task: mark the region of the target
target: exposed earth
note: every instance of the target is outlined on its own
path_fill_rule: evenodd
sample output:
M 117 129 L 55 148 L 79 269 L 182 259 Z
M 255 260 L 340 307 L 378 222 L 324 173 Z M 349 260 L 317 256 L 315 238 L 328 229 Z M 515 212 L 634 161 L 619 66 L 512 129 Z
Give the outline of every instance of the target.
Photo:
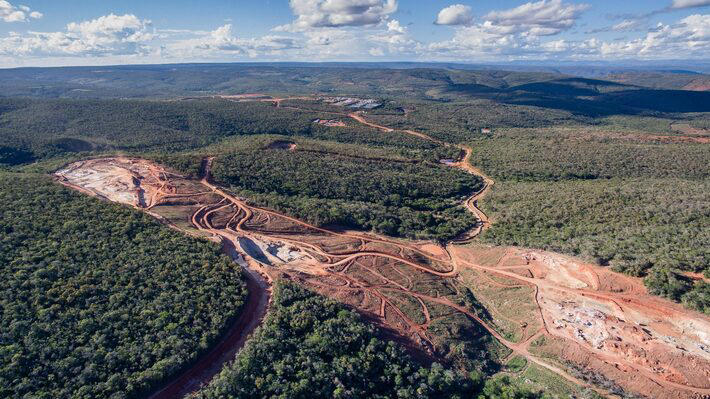
M 476 228 L 446 246 L 432 242 L 399 240 L 364 232 L 327 230 L 268 209 L 257 207 L 215 185 L 210 178 L 211 158 L 203 160 L 201 180 L 190 179 L 144 159 L 117 157 L 85 160 L 68 165 L 54 173 L 59 182 L 80 191 L 144 210 L 175 229 L 223 243 L 225 250 L 247 270 L 250 292 L 248 308 L 219 346 L 154 397 L 184 395 L 210 379 L 241 346 L 266 312 L 271 279 L 287 278 L 350 305 L 400 338 L 404 343 L 434 359 L 443 355 L 441 326 L 461 318 L 480 327 L 506 348 L 508 358 L 518 355 L 578 385 L 588 386 L 605 396 L 614 396 L 611 391 L 655 398 L 710 398 L 710 318 L 647 293 L 641 281 L 567 256 L 515 247 L 487 247 L 470 241 L 491 223 L 477 204 L 494 182 L 470 164 L 471 149 L 463 147 L 464 157 L 449 164 L 484 178 L 484 189 L 468 198 L 464 205 L 480 220 Z M 362 113 L 341 114 L 387 133 L 393 129 L 366 121 Z M 297 152 L 294 142 L 274 142 L 274 147 Z M 254 95 L 254 101 L 273 101 L 278 106 L 283 99 L 267 99 Z M 478 304 L 465 301 L 469 289 Z M 432 140 L 421 132 L 405 132 Z

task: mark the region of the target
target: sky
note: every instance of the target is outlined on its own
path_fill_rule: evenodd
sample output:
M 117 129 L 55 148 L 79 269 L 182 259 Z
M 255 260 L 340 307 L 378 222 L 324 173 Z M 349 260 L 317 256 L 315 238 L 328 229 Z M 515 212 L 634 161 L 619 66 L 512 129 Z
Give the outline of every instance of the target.
M 617 62 L 633 60 L 710 60 L 710 0 L 594 0 L 580 1 L 556 0 L 522 1 L 500 0 L 221 0 L 0 0 L 0 67 L 205 62 L 296 61 L 300 62 L 353 61 L 403 61 L 485 63 L 520 61 L 540 61 Z

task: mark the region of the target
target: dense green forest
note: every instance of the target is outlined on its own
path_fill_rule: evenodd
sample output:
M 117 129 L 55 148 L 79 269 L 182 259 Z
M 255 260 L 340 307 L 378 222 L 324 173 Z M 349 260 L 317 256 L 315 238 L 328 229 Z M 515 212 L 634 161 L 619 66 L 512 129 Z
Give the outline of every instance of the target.
M 364 143 L 325 140 L 298 136 L 268 135 L 257 135 L 229 137 L 202 148 L 174 153 L 156 152 L 147 152 L 140 155 L 154 160 L 193 177 L 199 177 L 201 161 L 208 156 L 222 156 L 239 153 L 260 152 L 269 149 L 287 150 L 291 145 L 295 147 L 289 151 L 328 156 L 339 156 L 345 159 L 355 160 L 359 159 L 386 162 L 419 164 L 433 166 L 441 166 L 441 159 L 459 159 L 463 153 L 460 148 L 453 146 L 438 145 L 430 147 L 405 147 L 398 144 L 398 134 L 391 138 L 389 134 L 380 133 L 379 137 L 389 140 L 386 145 L 361 145 Z
M 328 115 L 276 107 L 267 103 L 244 103 L 215 99 L 201 99 L 177 101 L 117 100 L 52 100 L 0 99 L 0 164 L 12 165 L 69 154 L 114 151 L 146 152 L 151 151 L 169 153 L 203 147 L 229 137 L 262 134 L 274 134 L 309 137 L 332 141 L 418 150 L 433 150 L 442 147 L 426 140 L 401 133 L 384 134 L 374 129 L 353 123 L 345 127 L 329 127 L 312 122 L 316 119 L 327 119 Z
M 161 225 L 148 216 L 123 206 L 106 203 L 62 187 L 45 176 L 0 172 L 0 262 L 3 278 L 0 295 L 0 398 L 124 398 L 144 395 L 191 363 L 215 341 L 238 313 L 246 297 L 246 288 L 237 265 L 221 254 L 217 245 L 190 238 Z
M 654 89 L 601 80 L 562 75 L 559 70 L 567 70 L 575 74 L 584 73 L 587 68 L 551 66 L 533 68 L 527 71 L 502 70 L 468 64 L 369 63 L 317 64 L 250 64 L 141 65 L 94 68 L 10 69 L 0 71 L 0 96 L 55 98 L 170 98 L 219 94 L 262 93 L 275 95 L 308 94 L 370 96 L 408 101 L 413 99 L 443 102 L 465 102 L 488 101 L 488 109 L 511 105 L 506 112 L 515 123 L 519 113 L 537 113 L 535 124 L 547 119 L 539 110 L 553 111 L 564 118 L 593 117 L 612 115 L 633 115 L 682 112 L 709 112 L 710 94 L 705 92 Z M 649 78 L 643 79 L 648 86 L 663 88 L 680 88 L 667 82 L 674 78 L 667 75 L 649 80 L 663 84 L 648 84 Z M 505 125 L 505 119 L 498 118 L 501 124 Z M 628 71 L 637 77 L 638 71 Z M 510 64 L 509 69 L 520 69 Z
M 696 113 L 663 113 L 591 115 L 549 107 L 518 104 L 500 103 L 490 99 L 468 99 L 464 101 L 446 102 L 438 102 L 409 100 L 405 101 L 397 100 L 386 103 L 384 107 L 369 112 L 369 118 L 387 126 L 402 129 L 415 129 L 448 142 L 464 142 L 484 136 L 480 133 L 482 128 L 492 129 L 496 134 L 501 130 L 540 128 L 539 133 L 550 127 L 565 127 L 578 130 L 623 131 L 628 133 L 649 132 L 664 134 L 672 133 L 671 124 L 681 122 L 705 128 L 710 116 L 707 111 Z
M 641 133 L 632 135 L 582 129 L 498 130 L 491 138 L 473 141 L 474 163 L 497 180 L 492 193 L 481 203 L 496 223 L 482 236 L 483 240 L 502 245 L 517 245 L 547 249 L 578 255 L 636 276 L 644 277 L 650 292 L 683 302 L 694 309 L 710 313 L 709 285 L 701 281 L 696 282 L 682 273 L 697 272 L 710 276 L 710 250 L 706 247 L 710 239 L 710 203 L 708 198 L 710 170 L 710 145 L 695 143 L 662 143 Z
M 313 293 L 292 283 L 280 282 L 275 285 L 273 302 L 264 323 L 255 333 L 233 363 L 229 364 L 208 386 L 192 396 L 201 399 L 253 398 L 431 398 L 530 399 L 540 397 L 506 378 L 485 379 L 478 373 L 463 375 L 459 372 L 447 369 L 436 363 L 430 366 L 420 365 L 411 358 L 395 343 L 383 341 L 372 325 L 362 320 L 356 313 L 333 301 Z
M 212 172 L 217 182 L 263 205 L 286 212 L 319 225 L 338 225 L 365 230 L 373 230 L 395 236 L 443 239 L 451 238 L 472 227 L 476 221 L 461 205 L 461 200 L 481 188 L 482 182 L 475 176 L 447 166 L 409 160 L 381 159 L 350 155 L 346 153 L 309 151 L 296 147 L 295 151 L 266 148 L 237 150 L 215 159 Z
M 377 122 L 394 128 L 405 129 L 415 129 L 442 140 L 455 143 L 467 141 L 481 136 L 481 128 L 516 127 L 524 127 L 528 128 L 561 125 L 575 125 L 593 123 L 592 118 L 572 114 L 567 112 L 522 105 L 498 104 L 493 101 L 485 99 L 475 99 L 467 101 L 459 101 L 451 103 L 431 102 L 412 102 L 402 105 L 398 102 L 388 103 L 385 107 L 370 112 L 370 118 Z
M 651 134 L 627 132 L 616 132 L 578 127 L 573 128 L 523 129 L 502 129 L 495 132 L 494 137 L 473 141 L 475 163 L 497 179 L 520 181 L 554 181 L 575 179 L 624 178 L 642 177 L 653 178 L 673 177 L 700 180 L 710 178 L 710 146 L 698 143 L 662 142 Z
M 196 177 L 203 157 L 214 156 L 214 180 L 250 201 L 320 225 L 334 225 L 412 238 L 451 239 L 476 223 L 460 201 L 481 187 L 481 179 L 438 163 L 440 159 L 458 159 L 461 150 L 396 131 L 386 133 L 357 123 L 343 114 L 353 110 L 310 101 L 286 101 L 281 108 L 269 103 L 241 102 L 207 97 L 217 93 L 351 95 L 376 99 L 385 105 L 366 112 L 366 119 L 399 129 L 416 129 L 446 142 L 473 144 L 473 162 L 497 181 L 482 205 L 495 223 L 480 239 L 489 243 L 532 247 L 570 253 L 645 279 L 648 290 L 710 314 L 710 284 L 690 278 L 689 271 L 710 276 L 710 178 L 708 132 L 696 132 L 690 140 L 672 127 L 680 122 L 694 128 L 710 128 L 710 93 L 647 89 L 598 80 L 573 78 L 555 73 L 339 67 L 317 68 L 234 65 L 105 67 L 99 80 L 93 68 L 0 71 L 0 265 L 6 282 L 0 289 L 0 397 L 35 398 L 76 397 L 141 398 L 189 365 L 218 338 L 243 305 L 247 293 L 239 269 L 211 243 L 190 239 L 131 209 L 101 202 L 57 185 L 45 176 L 15 173 L 19 171 L 49 171 L 68 159 L 116 153 L 148 157 Z M 419 364 L 350 309 L 283 281 L 275 286 L 273 303 L 264 323 L 233 362 L 196 398 L 269 397 L 532 398 L 542 396 L 523 389 L 524 378 L 486 378 L 472 370 L 501 371 L 484 365 L 492 351 L 465 321 L 432 323 L 432 329 L 445 338 L 438 346 L 447 350 L 439 364 Z M 346 126 L 330 127 L 314 123 L 314 119 L 338 119 Z M 286 107 L 293 104 L 312 108 L 306 112 Z

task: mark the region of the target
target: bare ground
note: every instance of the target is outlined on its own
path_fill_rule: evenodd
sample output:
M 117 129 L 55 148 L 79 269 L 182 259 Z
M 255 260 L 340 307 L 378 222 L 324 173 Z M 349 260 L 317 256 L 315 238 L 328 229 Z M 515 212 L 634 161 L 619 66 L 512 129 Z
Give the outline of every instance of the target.
M 710 396 L 710 318 L 648 294 L 640 281 L 560 254 L 516 248 L 449 245 L 443 246 L 428 242 L 409 242 L 361 232 L 327 230 L 265 208 L 250 205 L 213 184 L 209 179 L 211 159 L 204 161 L 201 181 L 190 180 L 145 160 L 116 157 L 76 162 L 56 172 L 58 181 L 79 191 L 146 210 L 178 206 L 190 228 L 225 244 L 225 249 L 239 260 L 238 252 L 261 251 L 258 260 L 252 256 L 245 268 L 258 283 L 249 288 L 259 292 L 260 301 L 268 297 L 268 281 L 275 278 L 287 278 L 350 305 L 397 335 L 406 344 L 436 359 L 446 351 L 432 325 L 448 318 L 461 317 L 481 327 L 512 353 L 548 370 L 577 385 L 590 387 L 606 396 L 613 396 L 605 389 L 586 380 L 588 376 L 602 376 L 627 392 L 655 398 L 697 398 Z M 213 350 L 230 356 L 205 355 L 188 373 L 170 383 L 166 392 L 186 393 L 209 380 L 222 363 L 236 351 L 264 314 L 265 306 L 260 311 L 244 313 L 257 322 L 239 325 L 239 339 L 222 341 L 230 344 Z M 469 164 L 471 149 L 463 146 L 464 158 L 452 165 L 484 178 L 485 187 L 465 202 L 481 223 L 458 241 L 467 243 L 491 223 L 476 204 L 494 182 Z M 471 288 L 491 316 L 481 317 L 479 311 L 461 299 L 464 288 Z M 392 129 L 367 122 L 361 114 L 345 114 L 355 120 L 389 133 Z M 283 99 L 256 99 L 279 104 Z M 187 230 L 164 218 L 172 227 Z M 247 251 L 245 239 L 254 244 Z M 413 131 L 417 137 L 429 137 Z

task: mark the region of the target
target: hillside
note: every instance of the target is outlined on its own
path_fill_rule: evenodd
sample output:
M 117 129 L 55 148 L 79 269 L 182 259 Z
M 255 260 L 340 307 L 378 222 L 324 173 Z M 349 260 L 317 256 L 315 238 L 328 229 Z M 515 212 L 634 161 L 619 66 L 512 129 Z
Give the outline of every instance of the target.
M 709 393 L 707 339 L 710 309 L 707 236 L 710 133 L 710 92 L 669 89 L 543 72 L 406 67 L 194 64 L 184 65 L 5 70 L 0 103 L 0 170 L 4 211 L 0 234 L 10 286 L 3 292 L 2 367 L 0 396 L 203 398 L 268 397 L 364 397 L 595 398 L 608 396 L 689 399 Z
M 705 74 L 695 73 L 691 73 L 687 71 L 673 71 L 671 72 L 632 72 L 611 74 L 605 77 L 608 80 L 626 84 L 646 87 L 656 89 L 688 90 L 699 91 L 710 91 L 710 76 Z

